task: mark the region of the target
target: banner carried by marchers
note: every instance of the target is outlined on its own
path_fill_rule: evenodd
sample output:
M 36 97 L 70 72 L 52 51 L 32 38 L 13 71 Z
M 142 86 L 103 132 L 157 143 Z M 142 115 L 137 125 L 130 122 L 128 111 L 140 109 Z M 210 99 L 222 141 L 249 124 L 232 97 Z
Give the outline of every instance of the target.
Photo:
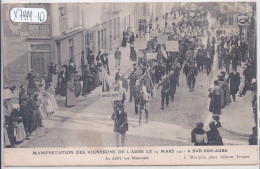
M 153 60 L 154 58 L 154 61 L 157 57 L 157 53 L 148 53 L 146 54 L 147 60 Z
M 110 91 L 106 92 L 102 92 L 101 95 L 102 100 L 106 100 L 106 101 L 110 100 L 114 101 L 112 100 L 120 100 L 121 98 L 121 96 L 119 92 L 115 91 Z
M 136 38 L 134 42 L 134 46 L 135 50 L 140 50 L 148 48 L 147 47 L 147 40 L 143 38 Z
M 157 29 L 154 29 L 150 31 L 150 36 L 155 37 L 153 36 L 158 36 L 159 34 Z
M 167 40 L 168 42 L 168 35 L 158 35 L 157 38 L 157 43 L 160 44 L 165 44 L 166 42 Z
M 178 41 L 166 41 L 166 51 L 173 52 L 178 52 L 179 50 L 179 46 Z

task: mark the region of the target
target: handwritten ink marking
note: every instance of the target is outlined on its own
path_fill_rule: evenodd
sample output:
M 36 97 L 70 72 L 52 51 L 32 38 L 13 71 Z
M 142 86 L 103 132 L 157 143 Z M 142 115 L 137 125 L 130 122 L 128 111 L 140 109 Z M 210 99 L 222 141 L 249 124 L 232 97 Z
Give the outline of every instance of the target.
M 41 23 L 46 21 L 47 17 L 47 13 L 45 9 L 41 8 L 13 8 L 10 12 L 10 17 L 13 22 L 28 22 Z

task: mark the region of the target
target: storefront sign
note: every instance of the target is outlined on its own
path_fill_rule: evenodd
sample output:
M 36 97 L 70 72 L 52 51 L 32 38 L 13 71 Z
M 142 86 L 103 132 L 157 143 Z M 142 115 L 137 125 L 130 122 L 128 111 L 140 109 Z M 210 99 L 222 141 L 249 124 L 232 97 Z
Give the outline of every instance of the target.
M 134 42 L 134 46 L 135 50 L 147 49 L 145 48 L 147 48 L 147 40 L 143 38 L 136 38 Z
M 179 50 L 178 41 L 166 41 L 166 51 L 178 52 Z
M 249 16 L 246 14 L 240 14 L 242 15 L 238 15 L 237 18 L 237 22 L 239 26 L 245 26 L 249 24 Z

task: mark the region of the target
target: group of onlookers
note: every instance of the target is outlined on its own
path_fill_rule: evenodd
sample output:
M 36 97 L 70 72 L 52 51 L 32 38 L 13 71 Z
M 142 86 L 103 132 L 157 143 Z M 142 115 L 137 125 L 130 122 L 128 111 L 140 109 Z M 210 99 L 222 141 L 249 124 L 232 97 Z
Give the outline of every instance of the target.
M 3 106 L 4 114 L 4 143 L 5 147 L 15 147 L 19 143 L 26 139 L 28 140 L 33 132 L 40 127 L 47 125 L 45 119 L 50 117 L 55 111 L 58 107 L 55 97 L 55 91 L 52 83 L 47 83 L 43 78 L 38 85 L 35 82 L 35 76 L 32 70 L 27 74 L 26 78 L 28 81 L 27 91 L 22 84 L 20 87 L 19 95 L 18 97 L 18 101 L 16 101 L 16 98 L 8 85 L 5 86 L 4 91 L 4 99 L 3 97 L 4 102 Z

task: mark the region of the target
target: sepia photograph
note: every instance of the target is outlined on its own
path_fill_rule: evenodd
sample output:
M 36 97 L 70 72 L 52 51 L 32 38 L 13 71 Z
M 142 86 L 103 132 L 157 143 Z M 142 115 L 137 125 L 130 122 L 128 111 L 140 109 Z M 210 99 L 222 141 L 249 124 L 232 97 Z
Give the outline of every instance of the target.
M 1 28 L 2 94 L 2 126 L 4 150 L 14 152 L 34 148 L 33 155 L 56 153 L 47 151 L 43 152 L 43 148 L 73 148 L 77 147 L 88 148 L 96 147 L 101 148 L 87 153 L 94 154 L 113 154 L 113 150 L 102 151 L 102 148 L 133 147 L 137 148 L 189 147 L 204 148 L 215 145 L 214 152 L 225 152 L 224 146 L 241 146 L 245 149 L 253 145 L 258 145 L 257 68 L 257 19 L 256 2 L 99 2 L 86 2 L 64 3 L 55 1 L 51 3 L 2 3 Z M 177 150 L 169 148 L 160 153 L 173 153 Z M 255 146 L 256 151 L 249 154 L 257 157 L 259 149 Z M 140 150 L 130 150 L 126 153 L 141 153 Z M 245 156 L 241 157 L 234 154 L 234 158 L 248 158 Z M 64 150 L 63 155 L 71 152 Z M 4 156 L 11 156 L 7 152 Z

